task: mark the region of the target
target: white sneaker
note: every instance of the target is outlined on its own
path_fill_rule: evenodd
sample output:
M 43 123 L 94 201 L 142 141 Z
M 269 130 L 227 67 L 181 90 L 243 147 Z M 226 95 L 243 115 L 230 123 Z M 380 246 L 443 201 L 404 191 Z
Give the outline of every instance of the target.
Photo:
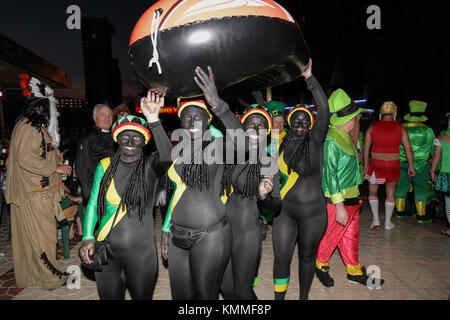
M 372 221 L 370 228 L 371 229 L 378 228 L 380 226 L 380 222 L 374 221 Z
M 385 224 L 385 229 L 387 230 L 391 230 L 395 228 L 395 224 L 391 222 L 389 224 Z

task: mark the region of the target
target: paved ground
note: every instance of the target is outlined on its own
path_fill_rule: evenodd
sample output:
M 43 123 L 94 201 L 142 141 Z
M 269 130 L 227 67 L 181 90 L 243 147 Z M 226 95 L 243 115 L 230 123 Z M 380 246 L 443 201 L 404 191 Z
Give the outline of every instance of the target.
M 351 284 L 346 280 L 345 269 L 337 249 L 331 260 L 331 274 L 335 281 L 334 288 L 325 288 L 315 277 L 310 293 L 310 300 L 351 300 L 355 299 L 368 300 L 445 300 L 450 299 L 450 238 L 440 234 L 439 229 L 445 225 L 442 220 L 428 225 L 418 225 L 412 217 L 405 220 L 394 220 L 397 226 L 393 231 L 380 230 L 374 231 L 369 230 L 371 215 L 367 203 L 361 212 L 360 225 L 360 261 L 364 266 L 377 265 L 380 269 L 382 278 L 386 281 L 380 290 L 370 290 L 365 286 Z M 81 277 L 80 289 L 70 289 L 63 287 L 49 292 L 34 288 L 16 288 L 12 270 L 13 266 L 11 244 L 6 242 L 9 225 L 9 215 L 5 215 L 0 228 L 0 253 L 4 253 L 4 257 L 0 259 L 0 299 L 35 300 L 98 300 L 95 281 L 90 280 L 83 275 Z M 260 279 L 255 289 L 258 298 L 262 300 L 273 300 L 272 268 L 273 258 L 271 227 L 267 237 L 263 244 L 263 254 L 259 271 Z M 159 273 L 154 295 L 154 300 L 166 300 L 171 299 L 168 271 L 159 260 Z M 298 260 L 295 254 L 291 268 L 291 279 L 286 299 L 291 300 L 298 299 Z M 64 268 L 74 265 L 80 265 L 77 251 L 80 243 L 72 243 L 71 257 L 67 260 L 59 260 Z M 159 231 L 161 222 L 157 213 L 156 226 Z M 158 230 L 156 236 L 159 242 L 160 234 Z

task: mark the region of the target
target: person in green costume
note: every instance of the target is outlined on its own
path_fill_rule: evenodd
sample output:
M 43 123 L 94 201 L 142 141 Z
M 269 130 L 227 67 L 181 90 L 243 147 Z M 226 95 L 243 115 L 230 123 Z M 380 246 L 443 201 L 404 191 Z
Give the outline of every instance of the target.
M 434 142 L 435 148 L 431 166 L 430 171 L 431 178 L 436 184 L 435 189 L 445 194 L 445 205 L 447 220 L 448 223 L 450 223 L 450 125 L 449 128 L 441 133 Z M 450 228 L 445 228 L 440 231 L 445 235 L 450 236 Z M 440 160 L 441 160 L 441 167 L 438 174 L 437 171 L 437 167 Z M 447 113 L 446 116 L 449 120 L 449 125 L 450 123 L 450 113 Z
M 285 129 L 286 115 L 285 113 L 286 103 L 280 101 L 273 100 L 266 102 L 266 106 L 272 119 L 272 123 L 271 142 L 273 143 L 278 142 L 277 147 L 279 148 L 282 142 L 284 137 L 286 136 L 287 130 Z M 272 211 L 266 208 L 262 208 L 260 217 L 263 222 L 263 230 L 264 240 L 268 229 L 268 224 L 273 220 L 274 214 Z
M 423 224 L 432 222 L 431 218 L 427 215 L 426 210 L 427 201 L 433 196 L 433 191 L 429 183 L 430 156 L 433 156 L 434 150 L 433 142 L 436 137 L 432 129 L 423 122 L 429 119 L 424 115 L 428 103 L 421 101 L 413 100 L 409 102 L 410 113 L 403 117 L 407 122 L 403 124 L 407 131 L 411 144 L 414 155 L 414 168 L 417 174 L 413 177 L 409 177 L 407 172 L 408 168 L 407 158 L 403 146 L 400 146 L 400 165 L 401 171 L 400 178 L 397 184 L 395 194 L 396 208 L 397 212 L 396 217 L 401 219 L 408 215 L 405 209 L 406 198 L 411 184 L 412 183 L 414 190 L 416 210 L 417 214 L 416 218 L 418 223 Z
M 330 111 L 335 112 L 330 121 L 332 126 L 328 131 L 324 145 L 322 187 L 326 200 L 328 221 L 326 230 L 317 249 L 316 262 L 316 275 L 322 284 L 327 287 L 333 287 L 334 281 L 329 274 L 330 268 L 329 263 L 334 250 L 338 247 L 347 270 L 347 279 L 351 282 L 366 285 L 369 277 L 366 273 L 365 268 L 360 265 L 358 252 L 359 238 L 359 216 L 360 208 L 363 202 L 360 198 L 358 186 L 362 183 L 362 177 L 359 170 L 358 151 L 351 137 L 350 133 L 359 120 L 360 115 L 365 109 L 358 107 L 342 89 L 337 89 L 330 97 L 329 101 Z M 384 279 L 377 279 L 378 284 L 384 284 Z
M 273 129 L 272 136 L 277 137 L 279 141 L 278 144 L 280 145 L 287 132 L 285 128 L 286 116 L 285 111 L 286 103 L 274 100 L 270 100 L 272 101 L 267 102 L 266 106 L 272 118 L 273 124 Z

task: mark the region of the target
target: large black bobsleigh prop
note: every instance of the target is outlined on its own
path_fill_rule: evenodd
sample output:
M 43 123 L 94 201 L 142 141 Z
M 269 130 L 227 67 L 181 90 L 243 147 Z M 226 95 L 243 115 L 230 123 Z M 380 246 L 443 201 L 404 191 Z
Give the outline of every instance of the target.
M 231 0 L 227 1 L 207 0 L 160 0 L 146 11 L 136 25 L 131 36 L 129 52 L 132 64 L 140 80 L 145 86 L 165 92 L 169 96 L 186 98 L 198 96 L 202 94 L 193 79 L 195 66 L 201 66 L 205 70 L 208 65 L 213 68 L 216 84 L 219 89 L 233 87 L 257 90 L 286 83 L 296 79 L 301 75 L 300 66 L 308 63 L 309 51 L 297 23 L 287 11 L 273 0 Z

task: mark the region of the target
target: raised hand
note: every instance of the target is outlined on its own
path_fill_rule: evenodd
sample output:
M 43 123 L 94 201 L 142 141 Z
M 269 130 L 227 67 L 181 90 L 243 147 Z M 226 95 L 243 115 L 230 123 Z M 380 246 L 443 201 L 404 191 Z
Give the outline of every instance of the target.
M 153 90 L 148 90 L 147 97 L 142 98 L 140 106 L 143 113 L 146 118 L 148 123 L 150 123 L 155 122 L 159 120 L 159 115 L 160 109 L 164 104 L 164 96 L 152 91 Z
M 195 70 L 195 74 L 194 79 L 197 84 L 202 91 L 209 105 L 212 107 L 213 111 L 222 103 L 222 99 L 219 97 L 215 83 L 213 74 L 212 70 L 210 66 L 208 66 L 208 75 L 202 68 L 198 66 Z
M 312 59 L 310 58 L 307 65 L 303 66 L 300 66 L 302 77 L 303 75 L 305 79 L 312 75 Z

